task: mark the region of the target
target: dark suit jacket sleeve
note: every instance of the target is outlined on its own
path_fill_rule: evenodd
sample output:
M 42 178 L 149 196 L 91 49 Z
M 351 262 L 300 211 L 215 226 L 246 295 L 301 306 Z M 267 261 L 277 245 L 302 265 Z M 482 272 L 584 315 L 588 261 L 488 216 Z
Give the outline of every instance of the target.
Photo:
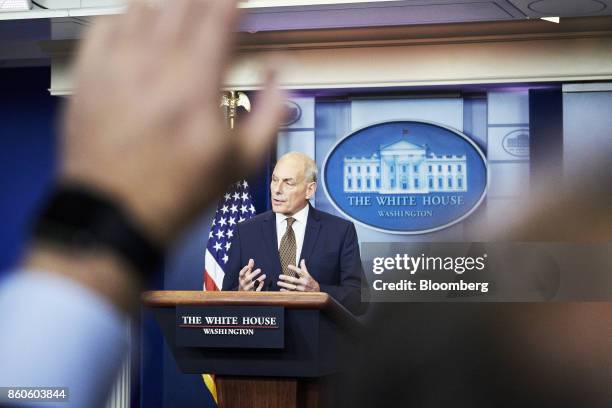
M 234 235 L 231 241 L 230 249 L 228 255 L 228 261 L 225 268 L 225 275 L 223 281 L 222 290 L 238 290 L 239 282 L 239 273 L 244 265 L 241 265 L 241 245 L 238 225 L 234 230 Z
M 366 282 L 361 262 L 358 240 L 356 230 L 352 222 L 348 227 L 344 237 L 340 255 L 340 285 L 328 285 L 324 284 L 320 285 L 320 290 L 329 294 L 348 309 L 355 314 L 361 314 L 366 311 L 367 303 L 361 303 L 361 296 L 362 282 Z

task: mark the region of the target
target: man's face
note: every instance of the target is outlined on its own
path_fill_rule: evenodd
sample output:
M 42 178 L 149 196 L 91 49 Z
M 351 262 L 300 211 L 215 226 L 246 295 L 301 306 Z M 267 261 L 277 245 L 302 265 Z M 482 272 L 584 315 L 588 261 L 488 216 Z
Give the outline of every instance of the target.
M 307 203 L 308 198 L 312 197 L 316 188 L 316 182 L 307 183 L 304 175 L 305 166 L 302 160 L 297 157 L 285 157 L 280 160 L 275 167 L 272 177 L 270 188 L 271 190 L 272 208 L 275 213 L 280 213 L 289 216 L 293 215 L 304 207 Z

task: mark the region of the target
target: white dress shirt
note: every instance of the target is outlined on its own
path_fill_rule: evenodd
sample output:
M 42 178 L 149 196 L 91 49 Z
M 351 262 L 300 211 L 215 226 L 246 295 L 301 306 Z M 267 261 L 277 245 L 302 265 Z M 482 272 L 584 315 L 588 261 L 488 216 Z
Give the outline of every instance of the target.
M 93 291 L 59 275 L 42 272 L 28 272 L 20 271 L 0 281 L 0 318 L 2 334 L 0 338 L 0 387 L 68 387 L 68 402 L 42 403 L 39 406 L 84 407 L 94 407 L 103 406 L 128 348 L 127 325 L 125 318 L 106 300 Z M 24 403 L 24 406 L 39 405 Z
M 300 256 L 302 249 L 304 240 L 306 225 L 308 218 L 309 206 L 308 204 L 303 208 L 292 216 L 295 220 L 292 226 L 296 240 L 296 261 L 295 265 L 299 267 Z M 287 225 L 287 220 L 288 216 L 276 212 L 276 215 L 277 249 L 280 249 L 281 240 L 286 231 Z

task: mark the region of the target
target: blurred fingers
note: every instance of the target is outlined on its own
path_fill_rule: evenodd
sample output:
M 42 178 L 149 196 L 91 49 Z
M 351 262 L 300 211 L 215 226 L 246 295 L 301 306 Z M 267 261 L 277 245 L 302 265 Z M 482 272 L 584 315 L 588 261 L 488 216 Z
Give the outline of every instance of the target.
M 282 281 L 278 281 L 277 284 L 279 287 L 292 291 L 296 290 L 297 286 L 297 285 L 289 283 Z
M 304 259 L 302 259 L 300 263 L 300 269 L 304 274 L 309 275 L 308 268 L 307 270 L 306 264 Z
M 272 72 L 267 75 L 265 87 L 257 96 L 253 105 L 254 109 L 252 113 L 244 120 L 236 134 L 236 143 L 243 161 L 246 165 L 246 170 L 254 168 L 269 149 L 275 140 L 277 132 L 284 114 L 284 93 L 279 88 Z
M 149 41 L 152 32 L 152 28 L 163 16 L 160 11 L 143 0 L 132 0 L 129 5 L 126 13 L 118 17 L 119 22 L 117 29 L 117 35 L 121 42 L 125 42 L 126 40 Z
M 298 282 L 298 278 L 282 274 L 280 274 L 278 278 L 289 283 L 294 283 L 294 284 Z
M 180 46 L 184 46 L 198 25 L 202 23 L 203 16 L 210 12 L 210 0 L 166 0 L 161 8 L 161 18 L 154 22 L 152 30 L 152 42 L 160 46 L 170 50 L 174 47 Z
M 261 291 L 264 285 L 266 276 L 265 274 L 263 275 L 256 280 L 259 282 L 257 286 L 256 291 Z
M 252 290 L 257 281 L 255 280 L 252 281 L 243 287 L 245 291 L 249 291 Z
M 105 54 L 105 50 L 112 46 L 115 40 L 118 22 L 118 16 L 102 16 L 100 17 L 96 17 L 86 33 L 85 38 L 81 45 L 81 49 L 78 54 L 80 62 L 88 62 L 93 60 L 97 60 L 100 56 Z
M 244 277 L 245 280 L 250 281 L 254 280 L 256 276 L 260 273 L 261 273 L 261 269 L 257 269 L 249 273 L 246 273 Z
M 244 276 L 251 268 L 252 267 L 248 265 L 244 267 L 243 267 L 239 273 L 239 277 L 242 278 L 244 278 Z
M 206 0 L 208 9 L 200 8 L 196 17 L 198 21 L 190 37 L 191 41 L 186 44 L 197 61 L 197 65 L 202 67 L 202 77 L 220 86 L 228 60 L 233 51 L 237 28 L 237 21 L 240 13 L 235 0 Z
M 288 268 L 294 272 L 295 272 L 298 277 L 300 277 L 304 276 L 304 275 L 303 271 L 299 268 L 293 265 L 288 265 Z

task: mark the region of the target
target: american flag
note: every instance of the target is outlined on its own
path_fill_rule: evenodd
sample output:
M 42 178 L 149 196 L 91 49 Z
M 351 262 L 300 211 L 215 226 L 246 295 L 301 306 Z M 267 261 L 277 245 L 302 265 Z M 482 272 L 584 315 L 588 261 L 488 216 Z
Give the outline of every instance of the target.
M 231 241 L 237 224 L 254 216 L 256 211 L 249 193 L 249 185 L 245 179 L 232 185 L 219 202 L 217 208 L 210 230 L 205 255 L 204 284 L 203 290 L 208 291 L 216 291 L 222 289 L 223 278 L 225 274 L 224 268 L 228 260 L 228 255 L 231 245 Z

